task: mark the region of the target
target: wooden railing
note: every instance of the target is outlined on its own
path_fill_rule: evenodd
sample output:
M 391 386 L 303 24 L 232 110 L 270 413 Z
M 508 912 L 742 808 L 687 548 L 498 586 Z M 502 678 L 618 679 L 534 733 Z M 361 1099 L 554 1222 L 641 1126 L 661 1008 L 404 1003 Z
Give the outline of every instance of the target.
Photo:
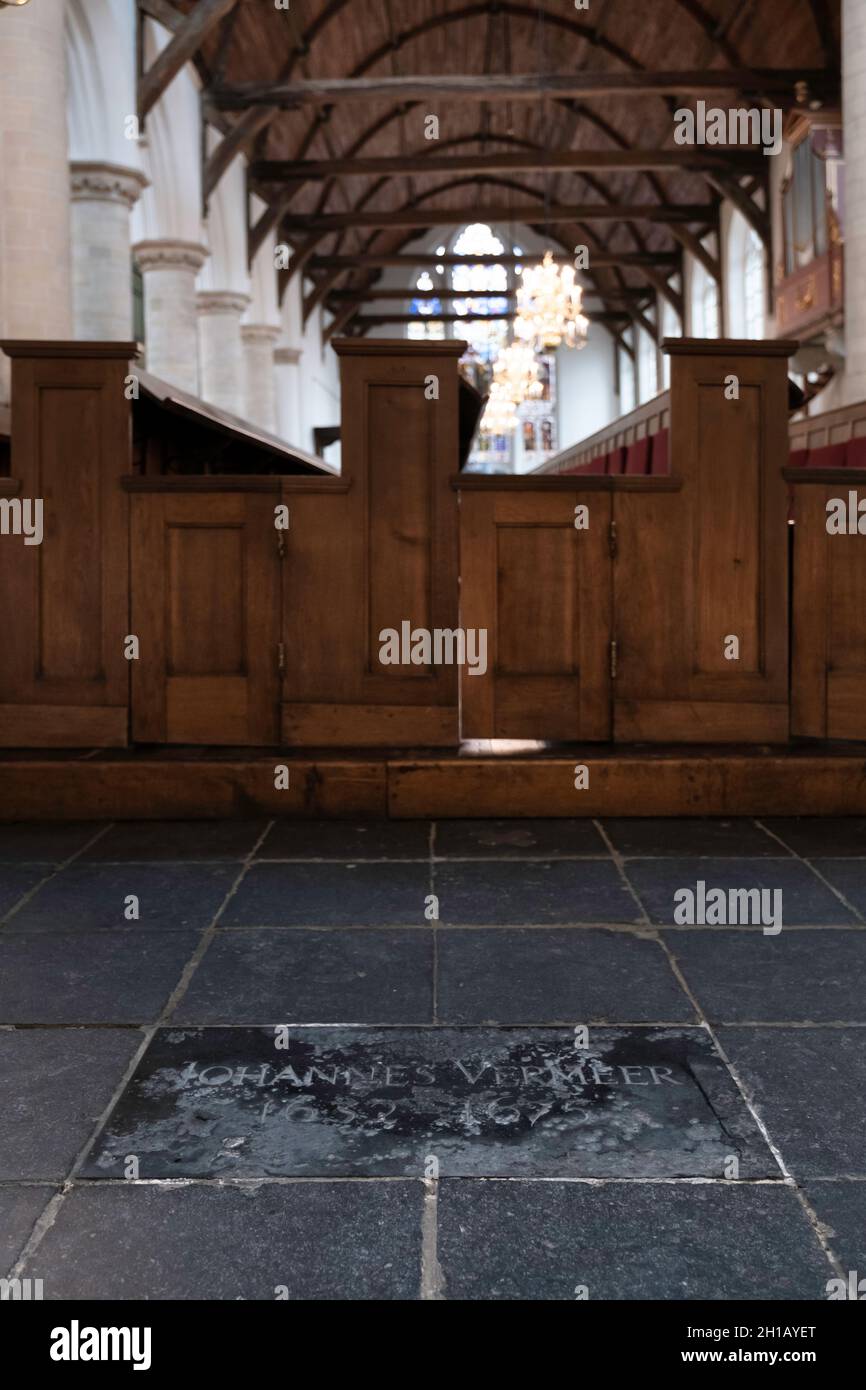
M 617 449 L 625 448 L 670 427 L 670 391 L 666 391 L 614 421 L 603 429 L 553 456 L 533 471 L 533 475 L 565 473 L 587 465 Z

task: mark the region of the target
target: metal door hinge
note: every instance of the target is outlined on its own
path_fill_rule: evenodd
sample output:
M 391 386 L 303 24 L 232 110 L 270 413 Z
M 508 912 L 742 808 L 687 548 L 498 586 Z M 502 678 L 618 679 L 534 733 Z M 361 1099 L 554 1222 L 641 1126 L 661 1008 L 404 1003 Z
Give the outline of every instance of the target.
M 613 639 L 610 643 L 610 675 L 611 679 L 615 679 L 617 675 L 617 642 Z
M 285 674 L 286 666 L 286 659 L 285 646 L 281 641 L 277 647 L 277 668 L 278 672 L 281 676 Z
M 609 553 L 612 558 L 615 558 L 618 552 L 618 543 L 616 522 L 612 519 L 609 525 Z

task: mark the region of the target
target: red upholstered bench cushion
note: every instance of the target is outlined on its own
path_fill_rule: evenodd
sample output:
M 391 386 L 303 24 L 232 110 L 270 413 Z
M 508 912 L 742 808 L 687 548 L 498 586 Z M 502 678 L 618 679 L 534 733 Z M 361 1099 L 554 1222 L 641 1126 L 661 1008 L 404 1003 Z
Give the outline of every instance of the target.
M 625 465 L 625 446 L 619 446 L 607 452 L 605 462 L 605 472 L 610 475 L 618 475 L 623 473 Z
M 651 436 L 650 473 L 654 476 L 665 475 L 669 474 L 669 431 L 664 429 Z
M 650 452 L 650 440 L 648 436 L 633 443 L 627 448 L 625 470 L 626 475 L 646 475 L 648 471 Z
M 812 468 L 841 468 L 845 466 L 848 446 L 847 441 L 823 446 L 816 449 L 809 449 L 807 467 Z
M 606 455 L 599 455 L 582 467 L 580 471 L 587 474 L 605 474 Z
M 808 449 L 803 448 L 790 451 L 789 455 L 788 466 L 792 468 L 797 468 L 806 467 L 809 453 Z
M 848 443 L 846 457 L 846 466 L 850 468 L 866 469 L 866 436 L 852 438 Z

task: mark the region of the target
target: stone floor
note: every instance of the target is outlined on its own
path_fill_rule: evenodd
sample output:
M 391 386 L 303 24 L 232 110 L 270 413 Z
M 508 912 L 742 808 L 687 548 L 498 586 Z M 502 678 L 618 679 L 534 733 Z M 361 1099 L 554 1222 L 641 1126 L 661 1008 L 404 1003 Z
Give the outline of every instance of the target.
M 366 823 L 219 822 L 0 826 L 0 1270 L 43 1279 L 45 1298 L 572 1299 L 585 1289 L 591 1299 L 825 1299 L 827 1280 L 866 1268 L 866 820 L 771 819 L 726 821 L 644 820 Z M 205 1177 L 171 1181 L 93 1176 L 92 1155 L 157 1029 L 261 1028 L 280 1024 L 442 1030 L 589 1028 L 693 1036 L 717 1055 L 767 1176 L 659 1177 L 641 1169 L 640 1147 L 625 1155 L 620 1176 L 571 1175 L 464 1177 L 428 1174 Z M 784 927 L 674 925 L 674 893 L 700 881 L 709 887 L 782 889 Z

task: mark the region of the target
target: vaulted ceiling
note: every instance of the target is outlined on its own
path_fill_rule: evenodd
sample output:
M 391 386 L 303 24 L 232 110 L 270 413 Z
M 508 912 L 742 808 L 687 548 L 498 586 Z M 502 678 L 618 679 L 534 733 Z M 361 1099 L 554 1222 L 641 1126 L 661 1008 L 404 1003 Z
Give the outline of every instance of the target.
M 531 225 L 564 249 L 581 242 L 606 259 L 592 273 L 600 294 L 621 311 L 623 298 L 641 286 L 673 297 L 665 282 L 683 245 L 703 256 L 698 238 L 716 223 L 720 196 L 732 198 L 763 236 L 767 222 L 754 197 L 766 184 L 766 161 L 754 152 L 676 146 L 673 110 L 702 96 L 712 105 L 834 103 L 838 94 L 839 0 L 589 0 L 586 9 L 558 0 L 537 4 L 505 0 L 291 0 L 288 9 L 260 0 L 138 0 L 142 10 L 172 27 L 175 37 L 156 71 L 142 76 L 141 103 L 144 113 L 177 63 L 195 60 L 205 84 L 205 111 L 224 137 L 205 168 L 206 194 L 240 150 L 251 160 L 251 186 L 269 205 L 250 237 L 253 252 L 271 229 L 294 248 L 291 273 L 307 277 L 307 310 L 322 302 L 337 314 L 340 331 L 348 331 L 365 301 L 347 297 L 347 290 L 369 291 L 383 271 L 379 261 L 398 252 L 427 228 L 487 218 Z M 438 139 L 426 139 L 425 121 L 438 117 Z

